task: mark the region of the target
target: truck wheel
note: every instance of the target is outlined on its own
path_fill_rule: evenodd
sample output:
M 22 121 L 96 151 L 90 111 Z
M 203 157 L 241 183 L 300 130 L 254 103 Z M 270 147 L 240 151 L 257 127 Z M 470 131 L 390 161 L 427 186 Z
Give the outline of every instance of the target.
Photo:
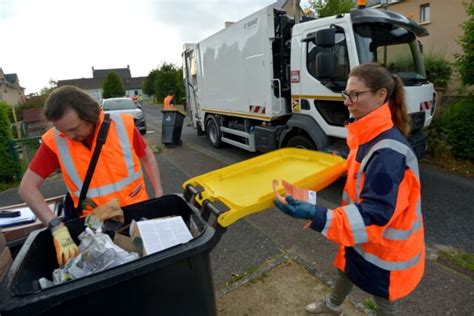
M 316 150 L 317 149 L 312 140 L 308 137 L 304 135 L 297 135 L 290 138 L 285 147 L 294 147 L 299 148 L 312 150 Z
M 209 141 L 213 147 L 217 148 L 221 147 L 221 135 L 217 121 L 215 117 L 214 116 L 210 116 L 207 121 L 206 123 L 206 127 L 207 137 Z

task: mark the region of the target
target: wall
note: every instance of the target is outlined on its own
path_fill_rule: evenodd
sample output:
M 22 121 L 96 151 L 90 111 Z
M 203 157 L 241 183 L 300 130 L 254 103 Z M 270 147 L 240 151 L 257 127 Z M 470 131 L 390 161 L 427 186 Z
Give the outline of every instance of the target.
M 462 34 L 461 24 L 468 19 L 464 8 L 462 0 L 412 0 L 410 1 L 403 1 L 389 5 L 389 9 L 400 13 L 410 18 L 419 23 L 420 21 L 420 6 L 424 4 L 430 4 L 430 22 L 420 24 L 430 32 L 429 37 L 420 38 L 426 53 L 430 52 L 443 55 L 450 61 L 454 61 L 454 55 L 463 52 L 457 41 Z
M 4 101 L 5 102 L 11 106 L 17 106 L 24 98 L 24 96 L 23 89 L 20 88 L 18 89 L 10 87 L 4 84 L 0 84 L 0 100 Z
M 390 3 L 389 10 L 398 12 L 414 20 L 428 30 L 430 34 L 429 36 L 420 38 L 420 40 L 423 45 L 424 54 L 432 54 L 436 56 L 444 56 L 449 62 L 454 62 L 456 54 L 462 53 L 462 49 L 458 42 L 461 35 L 463 34 L 462 25 L 468 18 L 468 16 L 463 5 L 463 0 L 409 0 L 391 4 Z M 461 95 L 467 93 L 466 89 L 460 90 L 461 84 L 458 74 L 453 67 L 453 74 L 444 95 Z M 429 22 L 424 23 L 420 23 L 420 6 L 430 3 L 430 17 Z

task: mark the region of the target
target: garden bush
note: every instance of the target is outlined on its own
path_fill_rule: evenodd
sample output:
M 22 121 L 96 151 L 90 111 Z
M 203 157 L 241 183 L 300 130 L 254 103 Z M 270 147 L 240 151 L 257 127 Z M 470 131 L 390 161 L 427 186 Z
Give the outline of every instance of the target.
M 424 57 L 425 64 L 425 68 L 427 79 L 437 88 L 446 88 L 448 82 L 451 76 L 452 72 L 452 68 L 451 64 L 447 60 L 447 59 L 441 56 L 432 54 L 429 54 Z
M 474 124 L 473 126 L 474 118 L 474 95 L 470 95 L 463 100 L 456 104 L 449 106 L 442 118 L 442 129 L 447 137 L 447 141 L 452 147 L 452 152 L 456 158 L 466 159 L 474 161 Z
M 12 140 L 13 138 L 10 125 L 11 125 L 8 115 L 10 108 L 6 103 L 0 101 L 0 169 L 0 183 L 8 183 L 13 182 L 20 168 L 18 160 L 14 159 L 12 149 Z

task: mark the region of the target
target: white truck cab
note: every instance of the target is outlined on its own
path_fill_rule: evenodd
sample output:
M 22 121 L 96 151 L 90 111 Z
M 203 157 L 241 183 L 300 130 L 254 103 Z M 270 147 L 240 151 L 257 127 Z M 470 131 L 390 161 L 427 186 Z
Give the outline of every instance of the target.
M 350 69 L 360 64 L 374 62 L 382 64 L 404 81 L 408 111 L 411 117 L 412 131 L 409 140 L 419 158 L 426 152 L 426 138 L 420 129 L 430 124 L 434 113 L 436 95 L 432 84 L 427 81 L 421 51 L 417 36 L 427 36 L 428 32 L 414 22 L 397 13 L 369 8 L 353 9 L 350 13 L 319 19 L 311 19 L 297 24 L 281 10 L 269 6 L 196 44 L 185 44 L 183 55 L 183 70 L 186 87 L 186 100 L 192 116 L 193 123 L 200 133 L 206 133 L 211 144 L 217 148 L 224 142 L 251 151 L 267 152 L 281 147 L 292 146 L 325 151 L 337 152 L 344 156 L 349 152 L 344 142 L 347 135 L 344 123 L 349 117 L 349 113 L 343 102 L 341 91 L 345 88 Z

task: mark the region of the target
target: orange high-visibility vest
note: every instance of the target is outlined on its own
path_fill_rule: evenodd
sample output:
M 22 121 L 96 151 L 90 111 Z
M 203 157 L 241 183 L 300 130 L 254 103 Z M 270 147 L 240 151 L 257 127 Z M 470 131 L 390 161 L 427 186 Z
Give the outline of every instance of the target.
M 332 210 L 321 208 L 311 226 L 329 239 L 339 244 L 339 250 L 334 263 L 337 268 L 344 272 L 354 284 L 371 294 L 387 298 L 392 301 L 407 295 L 415 289 L 423 276 L 425 255 L 424 234 L 421 206 L 420 182 L 417 159 L 411 147 L 397 128 L 393 126 L 389 106 L 385 104 L 358 120 L 347 125 L 348 133 L 347 141 L 350 151 L 347 161 L 347 179 L 343 194 L 341 207 Z
M 93 201 L 97 206 L 105 203 L 115 198 L 119 198 L 120 206 L 124 206 L 148 199 L 143 175 L 139 159 L 133 148 L 134 123 L 133 116 L 126 114 L 111 114 L 111 122 L 106 141 L 101 150 L 97 163 L 87 194 L 87 199 Z M 54 128 L 49 129 L 42 137 L 43 142 L 57 155 L 66 186 L 76 207 L 77 207 L 80 193 L 95 146 L 100 125 L 105 117 L 103 111 L 95 131 L 92 148 L 87 148 L 83 143 L 71 140 Z M 92 213 L 92 210 L 83 210 L 83 214 Z
M 166 110 L 170 110 L 175 108 L 175 106 L 170 102 L 172 101 L 174 97 L 169 95 L 164 98 L 164 109 Z

